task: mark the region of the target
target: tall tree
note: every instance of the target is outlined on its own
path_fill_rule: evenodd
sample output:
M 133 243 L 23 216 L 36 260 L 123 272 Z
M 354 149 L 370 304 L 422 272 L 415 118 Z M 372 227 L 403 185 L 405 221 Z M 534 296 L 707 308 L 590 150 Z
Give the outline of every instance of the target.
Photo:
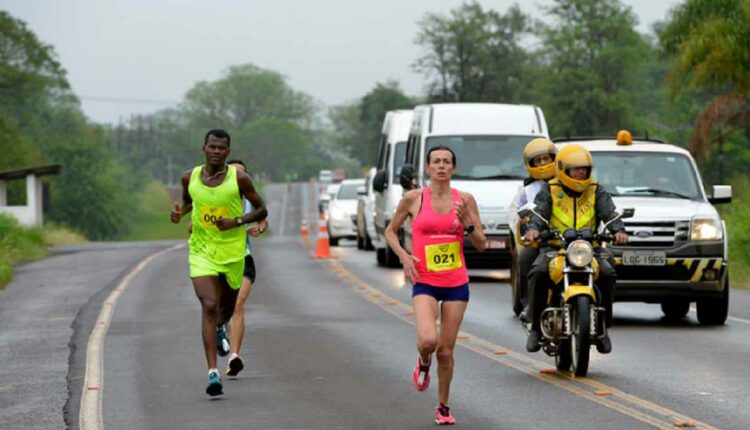
M 414 68 L 427 76 L 429 97 L 436 101 L 475 101 L 518 102 L 523 95 L 524 85 L 524 69 L 530 58 L 520 44 L 520 39 L 529 34 L 529 18 L 521 12 L 517 5 L 512 6 L 505 14 L 483 9 L 479 3 L 472 1 L 450 11 L 448 16 L 429 13 L 419 22 L 420 29 L 415 41 L 427 52 L 414 63 Z
M 640 124 L 635 107 L 635 97 L 641 85 L 639 81 L 644 63 L 650 54 L 650 49 L 643 37 L 635 31 L 637 21 L 632 11 L 618 0 L 556 0 L 554 4 L 545 10 L 551 24 L 542 25 L 541 36 L 543 46 L 539 53 L 545 60 L 544 79 L 542 83 L 544 98 L 543 107 L 550 117 L 550 123 L 555 133 L 573 135 L 612 134 L 620 128 L 639 128 Z
M 659 32 L 661 46 L 673 65 L 667 79 L 674 97 L 690 90 L 704 90 L 714 95 L 698 116 L 695 131 L 690 141 L 690 149 L 695 155 L 706 156 L 715 142 L 720 144 L 737 129 L 744 130 L 746 143 L 750 141 L 750 25 L 750 0 L 688 0 L 672 9 L 667 23 Z

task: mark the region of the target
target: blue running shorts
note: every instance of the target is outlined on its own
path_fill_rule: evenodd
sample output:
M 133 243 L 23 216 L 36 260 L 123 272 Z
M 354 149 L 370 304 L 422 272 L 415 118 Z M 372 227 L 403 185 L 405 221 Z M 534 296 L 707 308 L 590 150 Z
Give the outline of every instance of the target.
M 467 283 L 463 285 L 455 287 L 437 287 L 419 283 L 413 284 L 412 297 L 419 295 L 428 295 L 432 297 L 437 301 L 469 301 L 469 284 Z

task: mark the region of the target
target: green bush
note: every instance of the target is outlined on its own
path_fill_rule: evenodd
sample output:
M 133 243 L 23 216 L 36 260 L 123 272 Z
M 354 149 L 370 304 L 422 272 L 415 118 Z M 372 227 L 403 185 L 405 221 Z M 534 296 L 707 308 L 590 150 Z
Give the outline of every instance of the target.
M 727 226 L 729 243 L 730 277 L 731 286 L 737 288 L 750 289 L 750 219 L 747 215 L 750 209 L 750 176 L 738 176 L 729 181 L 733 188 L 733 199 L 731 204 L 717 206 Z
M 41 258 L 47 254 L 46 244 L 41 229 L 35 228 L 28 228 L 21 226 L 15 218 L 6 214 L 0 214 L 0 289 L 12 279 L 13 268 L 15 264 L 19 262 Z

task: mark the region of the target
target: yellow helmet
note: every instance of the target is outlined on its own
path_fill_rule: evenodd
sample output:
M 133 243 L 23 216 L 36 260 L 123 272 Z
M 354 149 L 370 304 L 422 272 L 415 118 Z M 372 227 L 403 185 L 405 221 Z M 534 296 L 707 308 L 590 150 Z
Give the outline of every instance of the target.
M 523 152 L 525 165 L 531 177 L 535 179 L 548 179 L 554 176 L 554 162 L 557 152 L 557 147 L 549 140 L 545 138 L 537 138 L 530 141 L 525 147 Z M 553 162 L 540 166 L 535 166 L 532 164 L 535 157 L 546 154 L 551 155 Z
M 589 151 L 581 145 L 575 144 L 570 144 L 563 147 L 556 156 L 555 171 L 556 175 L 563 185 L 575 192 L 581 192 L 585 191 L 591 182 L 591 171 L 593 168 L 593 160 Z M 589 167 L 589 173 L 587 179 L 575 179 L 569 176 L 567 171 L 571 168 L 576 167 Z

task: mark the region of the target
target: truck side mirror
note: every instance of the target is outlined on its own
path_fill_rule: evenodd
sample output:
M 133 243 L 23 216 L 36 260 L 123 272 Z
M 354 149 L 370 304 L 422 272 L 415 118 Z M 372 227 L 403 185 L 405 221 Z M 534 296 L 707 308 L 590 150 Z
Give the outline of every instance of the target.
M 387 174 L 386 170 L 378 170 L 376 174 L 373 179 L 372 186 L 374 191 L 381 193 L 387 188 Z
M 414 184 L 415 172 L 413 166 L 410 164 L 404 164 L 401 169 L 400 176 L 400 183 L 405 192 L 417 188 L 415 182 Z
M 708 199 L 711 204 L 717 204 L 730 203 L 732 199 L 732 185 L 713 185 L 713 196 Z

